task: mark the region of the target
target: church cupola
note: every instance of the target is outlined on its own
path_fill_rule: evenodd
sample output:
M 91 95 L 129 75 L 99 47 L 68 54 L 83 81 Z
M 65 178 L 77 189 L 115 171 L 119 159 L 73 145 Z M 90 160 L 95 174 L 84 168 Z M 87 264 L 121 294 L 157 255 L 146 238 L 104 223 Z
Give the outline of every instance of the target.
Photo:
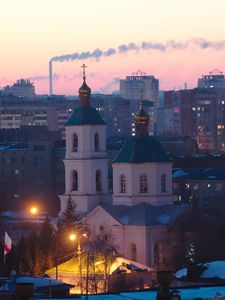
M 86 81 L 85 70 L 86 67 L 84 63 L 82 66 L 83 70 L 83 83 L 81 87 L 79 88 L 78 93 L 79 93 L 80 105 L 82 107 L 90 107 L 90 102 L 91 88 L 87 85 Z
M 145 110 L 143 106 L 143 99 L 141 95 L 140 109 L 137 113 L 134 118 L 135 124 L 135 135 L 138 136 L 147 136 L 148 134 L 148 130 L 149 122 L 150 118 L 148 113 Z
M 172 204 L 172 161 L 158 141 L 153 137 L 148 135 L 148 127 L 150 118 L 143 106 L 143 98 L 141 97 L 140 109 L 136 114 L 134 118 L 135 126 L 135 136 L 131 137 L 123 146 L 114 160 L 112 165 L 113 169 L 113 201 L 114 205 L 135 205 L 143 202 L 154 205 Z

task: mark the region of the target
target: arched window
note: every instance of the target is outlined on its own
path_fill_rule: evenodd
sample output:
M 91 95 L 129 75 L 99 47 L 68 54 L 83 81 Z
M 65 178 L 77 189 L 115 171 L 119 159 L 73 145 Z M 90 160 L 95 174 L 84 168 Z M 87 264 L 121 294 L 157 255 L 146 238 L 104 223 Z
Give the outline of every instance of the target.
M 120 178 L 120 193 L 126 193 L 126 180 L 125 175 L 121 175 Z
M 74 133 L 73 136 L 73 149 L 72 147 L 73 151 L 73 152 L 77 152 L 78 150 L 78 137 L 76 133 Z
M 167 175 L 163 174 L 161 176 L 161 191 L 162 193 L 166 192 L 166 176 Z
M 100 170 L 97 170 L 96 173 L 96 191 L 102 191 L 102 181 L 101 174 Z
M 135 243 L 132 243 L 131 246 L 131 260 L 136 261 L 137 261 L 137 247 Z
M 153 262 L 154 266 L 156 266 L 158 270 L 159 268 L 160 256 L 159 249 L 159 245 L 156 241 L 156 243 L 154 243 L 153 252 Z
M 147 176 L 145 175 L 141 175 L 140 178 L 140 193 L 147 193 L 148 191 L 147 180 Z
M 78 191 L 78 174 L 76 170 L 75 169 L 72 173 L 72 191 Z
M 95 151 L 99 151 L 100 149 L 99 136 L 97 132 L 94 137 L 94 139 Z

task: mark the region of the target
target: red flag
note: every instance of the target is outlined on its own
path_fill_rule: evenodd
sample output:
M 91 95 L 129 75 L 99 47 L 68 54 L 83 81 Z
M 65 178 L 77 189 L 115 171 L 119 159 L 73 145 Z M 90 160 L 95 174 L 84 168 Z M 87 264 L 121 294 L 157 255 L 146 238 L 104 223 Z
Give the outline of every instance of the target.
M 7 232 L 5 232 L 5 236 L 4 249 L 4 255 L 8 254 L 10 252 L 12 245 L 12 241 Z

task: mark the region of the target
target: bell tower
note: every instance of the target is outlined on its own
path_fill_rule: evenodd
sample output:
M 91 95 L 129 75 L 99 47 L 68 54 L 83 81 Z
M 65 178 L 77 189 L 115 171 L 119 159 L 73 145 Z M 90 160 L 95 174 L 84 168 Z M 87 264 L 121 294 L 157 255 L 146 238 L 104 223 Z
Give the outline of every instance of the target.
M 75 109 L 70 119 L 66 124 L 66 152 L 64 161 L 65 171 L 65 194 L 60 196 L 61 204 L 60 214 L 65 210 L 69 196 L 73 199 L 77 206 L 77 211 L 84 213 L 90 210 L 100 203 L 105 203 L 109 200 L 108 185 L 108 159 L 106 151 L 106 128 L 107 124 L 104 122 L 99 113 L 95 108 L 91 107 L 91 100 L 90 102 L 91 91 L 90 87 L 87 85 L 85 71 L 86 66 L 83 63 L 83 83 L 79 90 L 79 107 Z

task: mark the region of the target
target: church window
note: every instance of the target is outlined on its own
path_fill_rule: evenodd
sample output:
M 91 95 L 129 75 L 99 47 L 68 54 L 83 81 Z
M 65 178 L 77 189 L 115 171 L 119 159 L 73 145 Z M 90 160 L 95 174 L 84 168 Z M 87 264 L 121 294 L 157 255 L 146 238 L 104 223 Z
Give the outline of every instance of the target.
M 78 174 L 76 170 L 74 170 L 72 174 L 72 190 L 74 191 L 78 191 Z
M 154 243 L 153 252 L 153 263 L 155 267 L 157 267 L 158 270 L 159 268 L 159 254 L 160 256 L 159 251 L 159 243 L 155 242 L 157 243 Z
M 161 176 L 161 191 L 162 193 L 166 192 L 166 176 L 167 175 L 163 174 Z
M 96 191 L 102 191 L 102 181 L 101 174 L 100 170 L 97 170 L 96 173 Z
M 141 175 L 140 178 L 140 193 L 147 193 L 148 191 L 147 180 L 147 176 L 145 175 Z
M 73 138 L 73 152 L 77 152 L 78 150 L 78 137 L 76 133 L 74 133 Z
M 99 151 L 100 149 L 99 136 L 97 132 L 94 137 L 94 139 L 95 151 Z
M 121 175 L 120 178 L 120 193 L 126 193 L 126 180 L 125 175 Z
M 137 261 L 137 247 L 135 243 L 132 243 L 131 246 L 131 260 L 136 261 Z

